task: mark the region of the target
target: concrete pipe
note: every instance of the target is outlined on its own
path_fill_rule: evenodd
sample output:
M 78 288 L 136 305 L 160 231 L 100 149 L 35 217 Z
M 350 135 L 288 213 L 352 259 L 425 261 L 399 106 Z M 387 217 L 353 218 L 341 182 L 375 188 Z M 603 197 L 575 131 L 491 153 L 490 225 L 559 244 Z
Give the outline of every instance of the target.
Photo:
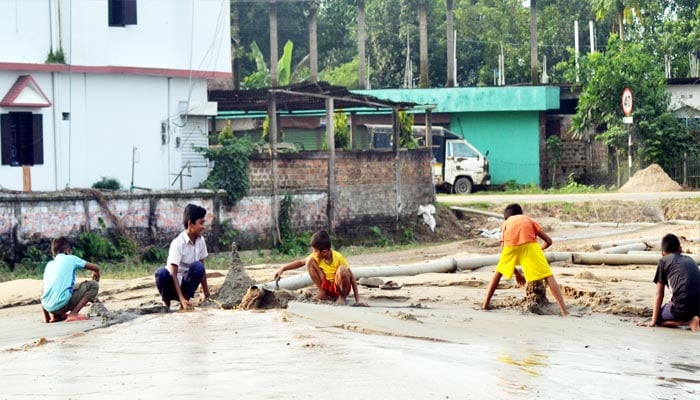
M 631 244 L 635 244 L 641 242 L 647 243 L 648 244 L 660 241 L 662 238 L 653 237 L 634 239 L 624 240 L 620 240 L 604 242 L 592 245 L 594 249 L 599 250 L 619 246 Z
M 630 251 L 644 251 L 650 248 L 646 243 L 640 242 L 636 242 L 638 243 L 634 243 L 617 246 L 605 248 L 598 251 L 598 253 L 609 254 L 626 254 Z
M 616 265 L 632 265 L 636 264 L 643 265 L 657 265 L 661 254 L 650 254 L 646 255 L 640 254 L 614 254 L 592 253 L 572 253 L 572 257 L 573 263 L 578 264 L 597 265 L 595 264 Z M 696 254 L 686 254 L 695 260 L 696 262 L 700 262 L 700 255 Z

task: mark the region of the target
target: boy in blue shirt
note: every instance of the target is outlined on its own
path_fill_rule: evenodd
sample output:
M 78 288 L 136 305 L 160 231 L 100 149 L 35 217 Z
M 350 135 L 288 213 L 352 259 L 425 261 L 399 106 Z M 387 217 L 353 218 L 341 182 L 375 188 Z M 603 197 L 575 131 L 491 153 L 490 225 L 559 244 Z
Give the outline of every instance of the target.
M 99 288 L 98 282 L 100 277 L 98 266 L 73 255 L 70 243 L 66 237 L 60 237 L 53 240 L 51 247 L 54 260 L 47 263 L 43 277 L 43 288 L 41 302 L 45 323 L 51 323 L 64 320 L 71 321 L 88 319 L 87 315 L 79 315 L 80 310 L 89 302 L 95 302 Z M 87 269 L 92 271 L 92 280 L 75 285 L 75 271 L 79 269 Z

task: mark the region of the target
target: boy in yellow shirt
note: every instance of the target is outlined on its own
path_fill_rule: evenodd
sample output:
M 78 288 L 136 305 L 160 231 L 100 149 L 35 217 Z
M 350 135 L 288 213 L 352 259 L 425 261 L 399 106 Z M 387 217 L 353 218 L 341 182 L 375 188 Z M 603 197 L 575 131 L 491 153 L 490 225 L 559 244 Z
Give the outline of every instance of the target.
M 275 279 L 280 279 L 284 271 L 298 268 L 305 264 L 310 276 L 319 293 L 315 296 L 316 300 L 335 300 L 336 304 L 345 305 L 347 297 L 352 289 L 355 299 L 355 305 L 362 306 L 368 305 L 360 301 L 356 279 L 350 269 L 347 262 L 342 254 L 331 249 L 331 238 L 326 231 L 321 230 L 315 233 L 311 239 L 312 252 L 306 259 L 305 263 L 299 260 L 286 265 L 276 272 Z

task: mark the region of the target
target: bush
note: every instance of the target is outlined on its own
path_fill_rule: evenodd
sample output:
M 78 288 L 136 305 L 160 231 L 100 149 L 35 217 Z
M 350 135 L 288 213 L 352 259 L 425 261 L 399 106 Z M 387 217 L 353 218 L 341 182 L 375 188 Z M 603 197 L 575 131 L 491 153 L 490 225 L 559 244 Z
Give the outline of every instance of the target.
M 118 180 L 114 178 L 102 177 L 101 179 L 93 184 L 92 187 L 93 188 L 101 190 L 120 190 L 122 187 Z
M 214 165 L 206 180 L 202 184 L 203 187 L 215 190 L 222 189 L 227 192 L 229 201 L 234 204 L 245 195 L 249 187 L 248 178 L 248 168 L 253 146 L 249 138 L 238 138 L 224 139 L 221 147 L 209 149 L 200 149 L 205 155 Z
M 142 256 L 142 261 L 146 263 L 157 264 L 163 264 L 167 261 L 168 253 L 168 249 L 162 247 L 154 246 L 148 249 Z

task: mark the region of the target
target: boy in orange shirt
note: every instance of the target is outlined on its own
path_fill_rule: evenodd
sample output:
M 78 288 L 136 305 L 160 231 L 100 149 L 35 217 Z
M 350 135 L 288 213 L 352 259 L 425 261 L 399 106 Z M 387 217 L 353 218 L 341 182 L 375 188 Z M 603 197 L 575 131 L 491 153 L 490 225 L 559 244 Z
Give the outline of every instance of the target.
M 275 279 L 279 280 L 284 271 L 298 268 L 305 264 L 310 277 L 320 293 L 315 296 L 315 300 L 336 300 L 336 304 L 345 305 L 347 297 L 352 289 L 355 299 L 355 305 L 367 306 L 367 304 L 360 301 L 356 279 L 352 273 L 343 255 L 336 251 L 331 249 L 331 238 L 326 231 L 321 230 L 315 233 L 311 239 L 312 253 L 306 258 L 305 263 L 300 260 L 295 261 L 286 265 L 276 272 Z
M 569 315 L 559 287 L 553 275 L 543 251 L 552 244 L 552 240 L 541 228 L 537 222 L 528 216 L 524 215 L 521 206 L 517 204 L 509 204 L 504 211 L 505 221 L 502 228 L 502 251 L 500 259 L 488 288 L 486 296 L 482 304 L 482 309 L 488 310 L 491 299 L 502 276 L 509 280 L 514 273 L 519 284 L 545 279 L 561 311 L 562 316 Z M 524 276 L 514 267 L 521 264 Z M 544 242 L 540 247 L 537 238 L 542 238 Z

